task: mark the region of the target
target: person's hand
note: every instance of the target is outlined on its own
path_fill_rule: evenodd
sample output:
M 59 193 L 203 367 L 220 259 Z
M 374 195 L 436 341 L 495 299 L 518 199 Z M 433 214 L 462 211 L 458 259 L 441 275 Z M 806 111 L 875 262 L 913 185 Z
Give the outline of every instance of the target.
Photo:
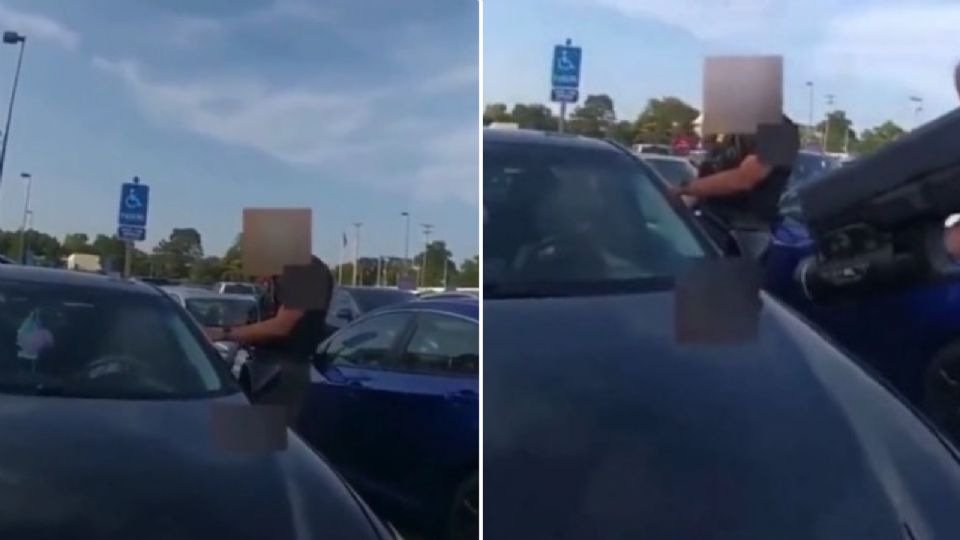
M 682 189 L 680 187 L 672 185 L 667 185 L 667 193 L 672 202 L 679 204 L 683 203 L 682 193 Z
M 204 331 L 210 341 L 215 342 L 224 340 L 224 333 L 223 329 L 219 328 L 213 328 L 209 327 L 204 329 Z

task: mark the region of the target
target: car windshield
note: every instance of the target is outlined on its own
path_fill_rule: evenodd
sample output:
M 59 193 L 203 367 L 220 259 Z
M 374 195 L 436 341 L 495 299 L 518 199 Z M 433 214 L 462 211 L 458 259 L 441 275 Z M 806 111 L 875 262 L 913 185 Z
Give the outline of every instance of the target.
M 223 293 L 230 294 L 257 295 L 257 290 L 255 286 L 250 284 L 225 284 L 222 290 Z
M 386 306 L 409 301 L 415 299 L 415 295 L 409 292 L 393 289 L 361 289 L 357 288 L 350 291 L 353 298 L 362 312 L 368 312 Z
M 693 165 L 685 161 L 672 159 L 665 159 L 649 158 L 645 161 L 652 166 L 661 176 L 673 185 L 679 186 L 682 183 L 696 178 L 697 172 Z
M 233 298 L 189 298 L 185 300 L 185 308 L 201 325 L 209 327 L 223 327 L 243 325 L 259 321 L 257 302 L 252 300 Z
M 75 287 L 5 281 L 0 281 L 0 392 L 11 393 L 64 395 L 108 399 L 149 399 L 199 397 L 234 390 L 215 362 L 219 359 L 204 345 L 199 330 L 170 303 L 157 297 Z
M 799 190 L 803 187 L 822 178 L 829 172 L 840 167 L 841 164 L 839 160 L 830 156 L 808 152 L 800 152 L 795 160 L 787 188 L 781 198 L 780 205 L 780 214 L 787 218 L 803 222 L 804 220 L 799 197 Z
M 592 290 L 627 291 L 669 281 L 690 263 L 705 257 L 708 250 L 689 224 L 666 199 L 649 168 L 634 157 L 613 148 L 588 148 L 527 144 L 485 142 L 483 178 L 484 207 L 484 294 L 486 298 L 531 294 L 589 294 Z

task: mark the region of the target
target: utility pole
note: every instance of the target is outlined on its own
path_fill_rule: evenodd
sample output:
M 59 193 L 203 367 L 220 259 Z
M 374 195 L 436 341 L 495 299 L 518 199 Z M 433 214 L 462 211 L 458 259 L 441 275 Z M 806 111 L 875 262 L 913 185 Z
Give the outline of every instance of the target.
M 20 176 L 26 181 L 26 190 L 20 237 L 20 245 L 19 260 L 21 264 L 26 264 L 26 242 L 27 220 L 30 213 L 30 200 L 32 181 L 32 176 L 30 173 L 22 172 Z
M 362 225 L 361 221 L 354 223 L 355 230 L 353 272 L 353 278 L 352 283 L 355 288 L 358 284 L 359 268 L 359 254 L 360 232 Z
M 425 249 L 420 271 L 420 278 L 419 280 L 421 288 L 427 286 L 426 273 L 428 266 L 428 258 L 430 242 L 430 238 L 434 226 L 430 224 L 421 224 L 423 231 L 425 242 Z
M 829 153 L 829 138 L 830 128 L 831 114 L 832 114 L 831 110 L 834 104 L 834 94 L 826 94 L 827 105 L 827 109 L 826 118 L 824 129 L 824 143 L 823 147 L 824 153 Z
M 809 121 L 807 133 L 808 137 L 808 144 L 814 139 L 813 135 L 816 131 L 814 125 L 814 83 L 811 81 L 807 81 L 806 85 L 809 89 Z
M 409 256 L 410 228 L 410 213 L 404 210 L 401 214 L 405 221 L 404 253 L 403 273 L 405 276 L 409 275 L 410 271 L 412 265 Z

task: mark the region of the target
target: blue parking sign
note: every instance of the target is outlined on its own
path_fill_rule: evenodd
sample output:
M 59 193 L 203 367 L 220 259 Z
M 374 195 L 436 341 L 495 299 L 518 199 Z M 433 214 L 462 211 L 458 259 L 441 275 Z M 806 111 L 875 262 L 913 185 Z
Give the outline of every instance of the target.
M 579 83 L 582 53 L 582 49 L 579 47 L 560 45 L 555 46 L 552 68 L 552 88 L 570 88 L 575 89 L 579 87 Z
M 145 228 L 147 221 L 149 198 L 149 186 L 138 183 L 123 183 L 121 191 L 120 204 L 118 218 L 118 227 L 134 227 Z

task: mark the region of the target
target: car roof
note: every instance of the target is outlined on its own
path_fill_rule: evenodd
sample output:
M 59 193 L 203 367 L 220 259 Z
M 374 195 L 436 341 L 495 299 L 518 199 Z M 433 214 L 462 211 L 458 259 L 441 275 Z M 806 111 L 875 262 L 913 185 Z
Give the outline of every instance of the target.
M 108 290 L 118 292 L 160 296 L 162 292 L 155 287 L 137 280 L 96 273 L 59 269 L 14 265 L 1 265 L 0 270 L 0 279 L 28 283 L 56 285 L 83 288 Z
M 500 130 L 485 128 L 483 135 L 483 143 L 500 143 L 550 146 L 570 148 L 579 148 L 606 151 L 621 151 L 622 149 L 613 143 L 602 139 L 590 138 L 572 134 L 540 131 L 523 129 L 515 130 Z
M 690 164 L 690 160 L 688 158 L 681 156 L 670 155 L 660 154 L 641 154 L 641 158 L 645 160 L 652 160 L 671 161 L 683 163 Z
M 447 300 L 440 299 L 436 300 L 419 300 L 386 306 L 373 311 L 378 314 L 388 312 L 408 311 L 427 312 L 441 312 L 470 319 L 475 322 L 479 322 L 479 301 L 470 301 L 466 299 Z
M 249 300 L 253 297 L 249 295 L 239 294 L 222 294 L 211 290 L 181 286 L 164 286 L 160 288 L 166 292 L 177 294 L 186 299 L 201 298 L 224 299 Z

